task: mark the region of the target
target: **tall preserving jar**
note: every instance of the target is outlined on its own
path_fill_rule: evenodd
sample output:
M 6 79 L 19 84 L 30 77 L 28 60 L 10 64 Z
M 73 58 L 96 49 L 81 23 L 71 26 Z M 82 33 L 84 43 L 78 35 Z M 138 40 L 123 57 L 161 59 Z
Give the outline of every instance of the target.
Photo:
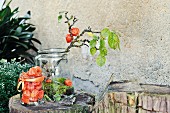
M 35 58 L 36 61 L 36 65 L 41 67 L 43 72 L 43 75 L 46 76 L 46 77 L 51 79 L 61 77 L 67 78 L 72 80 L 72 77 L 69 70 L 69 65 L 66 63 L 68 62 L 67 57 L 67 53 L 64 48 L 53 48 L 49 49 L 46 49 L 39 51 L 37 56 Z

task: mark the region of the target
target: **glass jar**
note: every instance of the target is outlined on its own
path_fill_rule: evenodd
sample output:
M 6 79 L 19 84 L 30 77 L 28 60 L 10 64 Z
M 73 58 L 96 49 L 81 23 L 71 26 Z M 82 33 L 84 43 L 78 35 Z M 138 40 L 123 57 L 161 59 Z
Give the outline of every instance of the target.
M 67 53 L 64 48 L 52 48 L 50 49 L 45 49 L 38 52 L 38 56 L 35 57 L 36 63 L 36 65 L 41 67 L 43 71 L 43 75 L 46 76 L 48 77 L 46 78 L 52 78 L 50 79 L 62 77 L 67 78 L 72 80 L 72 76 L 70 75 L 69 66 L 67 63 L 68 62 L 67 57 Z
M 21 104 L 24 105 L 38 105 L 42 103 L 43 103 L 42 98 L 43 100 L 44 92 L 42 88 L 42 83 L 44 79 L 44 76 L 42 75 L 42 71 L 40 67 L 36 66 L 31 68 L 30 68 L 28 72 L 23 72 L 21 73 L 19 78 L 18 80 L 18 84 L 17 88 L 21 95 Z

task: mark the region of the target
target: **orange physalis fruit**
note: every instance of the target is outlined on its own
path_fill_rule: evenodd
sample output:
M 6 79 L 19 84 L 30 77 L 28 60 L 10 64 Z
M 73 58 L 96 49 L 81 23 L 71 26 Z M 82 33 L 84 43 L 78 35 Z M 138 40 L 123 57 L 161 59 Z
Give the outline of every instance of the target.
M 31 97 L 30 96 L 29 101 L 33 102 L 37 102 L 38 100 L 38 98 L 36 97 Z
M 34 89 L 31 93 L 31 97 L 37 97 L 39 92 L 37 89 Z
M 47 83 L 51 83 L 53 81 L 51 79 L 47 79 L 46 82 Z
M 22 72 L 21 76 L 22 74 L 22 78 L 26 79 L 29 78 L 28 74 L 24 72 Z
M 36 86 L 32 85 L 32 83 L 29 83 L 26 88 L 26 89 L 31 91 L 35 89 L 35 87 Z
M 67 34 L 66 37 L 66 42 L 69 43 L 73 40 L 73 37 L 69 34 Z
M 42 76 L 42 69 L 38 66 L 33 67 L 36 69 L 37 73 L 36 77 L 37 76 Z
M 42 90 L 40 91 L 39 91 L 38 95 L 38 99 L 42 99 L 44 95 L 44 91 Z
M 40 82 L 32 82 L 32 85 L 37 86 L 38 86 L 42 83 Z
M 23 91 L 27 89 L 27 84 L 28 86 L 29 82 L 24 82 L 24 86 L 22 90 L 23 90 Z
M 33 67 L 37 70 L 37 73 L 42 73 L 42 69 L 38 66 Z
M 37 86 L 34 88 L 38 90 L 42 89 L 42 84 L 41 84 Z
M 23 90 L 22 97 L 26 97 L 29 98 L 31 94 L 29 90 L 25 90 L 24 92 Z
M 36 69 L 32 67 L 32 68 L 29 69 L 28 74 L 30 76 L 35 76 L 37 73 Z
M 68 79 L 64 81 L 64 84 L 67 86 L 72 86 L 72 81 Z
M 70 33 L 71 31 L 72 36 L 76 36 L 79 35 L 79 31 L 80 33 L 79 28 L 71 28 Z
M 27 104 L 29 103 L 29 98 L 24 96 L 22 96 L 21 101 Z
M 28 72 L 28 75 L 31 76 L 37 76 L 35 77 L 39 76 L 42 76 L 42 71 L 40 67 L 39 66 L 35 66 L 35 67 L 30 68 Z

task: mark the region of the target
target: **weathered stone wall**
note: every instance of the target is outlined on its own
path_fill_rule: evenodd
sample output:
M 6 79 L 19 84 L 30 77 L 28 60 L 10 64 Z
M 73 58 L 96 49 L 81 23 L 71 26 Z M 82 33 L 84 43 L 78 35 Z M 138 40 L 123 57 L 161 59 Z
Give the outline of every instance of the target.
M 95 63 L 95 59 L 89 55 L 87 48 L 79 49 L 73 49 L 70 54 L 70 59 L 69 61 L 73 71 L 74 76 L 81 78 L 85 80 L 89 80 L 93 82 L 77 82 L 78 87 L 83 86 L 91 91 L 95 92 L 95 87 L 99 86 L 101 88 L 105 85 L 109 78 L 112 73 L 115 80 L 120 80 L 125 79 L 136 80 L 143 83 L 155 84 L 159 84 L 170 85 L 170 56 L 170 11 L 170 0 L 103 0 L 13 0 L 12 6 L 20 6 L 20 14 L 25 14 L 29 10 L 31 10 L 32 14 L 31 22 L 37 26 L 36 34 L 35 35 L 38 39 L 42 41 L 42 47 L 39 47 L 40 49 L 47 48 L 66 47 L 65 36 L 67 32 L 67 26 L 64 24 L 57 24 L 57 16 L 59 11 L 69 11 L 69 13 L 75 15 L 79 20 L 76 26 L 82 30 L 90 26 L 95 30 L 100 30 L 105 27 L 109 27 L 111 29 L 115 29 L 121 33 L 121 51 L 115 51 L 109 50 L 108 57 L 106 65 L 102 67 L 98 67 Z M 79 81 L 79 79 L 75 79 L 75 81 Z

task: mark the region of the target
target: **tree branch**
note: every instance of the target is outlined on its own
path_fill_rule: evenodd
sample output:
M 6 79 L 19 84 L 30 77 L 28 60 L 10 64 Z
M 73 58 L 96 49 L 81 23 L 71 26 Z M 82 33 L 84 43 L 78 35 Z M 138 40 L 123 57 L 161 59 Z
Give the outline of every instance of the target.
M 92 31 L 91 27 L 90 26 L 86 29 L 84 29 L 80 35 L 81 36 L 83 36 L 86 32 L 97 33 L 97 34 L 102 33 L 97 31 Z

